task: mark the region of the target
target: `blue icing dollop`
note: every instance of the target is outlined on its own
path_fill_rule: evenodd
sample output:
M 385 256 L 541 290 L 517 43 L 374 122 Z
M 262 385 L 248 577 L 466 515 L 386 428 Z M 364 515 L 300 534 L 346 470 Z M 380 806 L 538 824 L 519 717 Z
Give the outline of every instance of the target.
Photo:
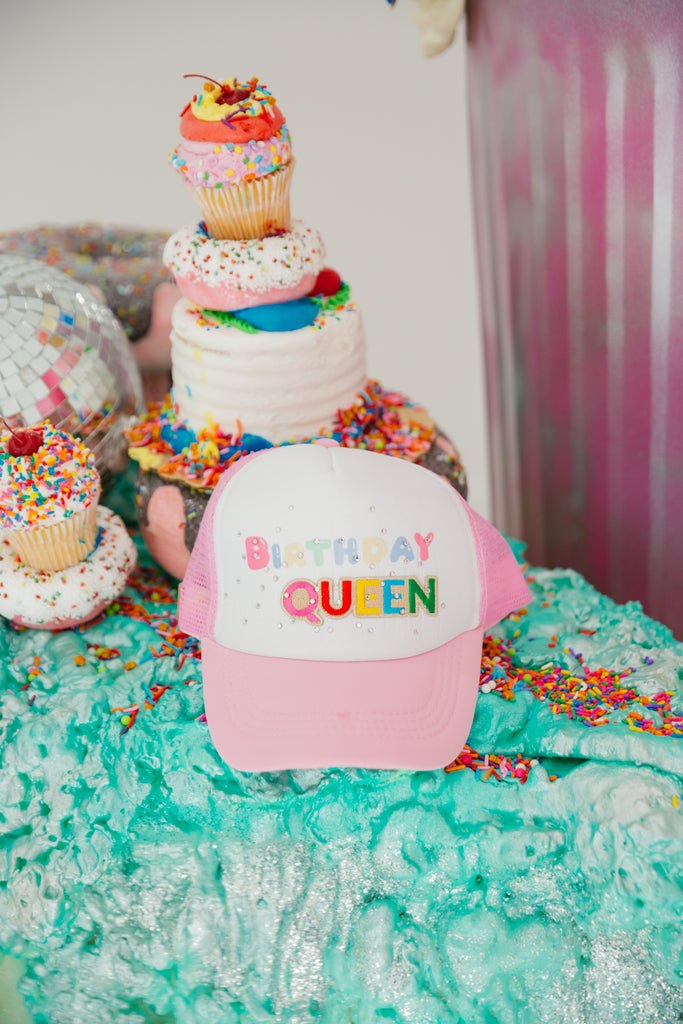
M 170 445 L 175 453 L 179 454 L 197 440 L 196 434 L 192 430 L 180 423 L 165 423 L 161 429 L 161 437 L 163 441 Z
M 239 444 L 221 448 L 220 453 L 220 458 L 221 462 L 228 462 L 234 455 L 239 454 L 251 453 L 267 449 L 273 447 L 273 443 L 258 435 L 242 434 Z
M 267 332 L 285 332 L 297 330 L 313 324 L 320 310 L 319 305 L 308 298 L 302 298 L 282 303 L 277 303 L 265 305 L 234 311 L 234 316 L 259 330 Z

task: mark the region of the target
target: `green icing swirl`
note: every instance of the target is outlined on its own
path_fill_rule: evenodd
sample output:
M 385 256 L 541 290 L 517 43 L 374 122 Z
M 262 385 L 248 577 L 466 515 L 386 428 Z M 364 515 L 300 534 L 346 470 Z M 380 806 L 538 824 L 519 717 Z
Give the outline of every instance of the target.
M 224 311 L 205 310 L 206 315 L 222 325 L 230 326 L 250 334 L 260 333 L 258 328 L 240 318 L 233 313 Z M 335 295 L 326 297 L 322 296 L 310 296 L 311 300 L 319 306 L 321 313 L 332 311 L 338 307 L 348 303 L 350 295 L 350 287 L 344 282 L 341 287 Z
M 350 298 L 350 286 L 343 282 L 338 292 L 331 296 L 311 296 L 312 301 L 319 305 L 322 312 L 328 312 L 348 303 Z
M 255 334 L 260 333 L 258 329 L 252 325 L 241 319 L 231 312 L 215 310 L 205 310 L 206 315 L 222 325 L 233 327 L 249 334 Z

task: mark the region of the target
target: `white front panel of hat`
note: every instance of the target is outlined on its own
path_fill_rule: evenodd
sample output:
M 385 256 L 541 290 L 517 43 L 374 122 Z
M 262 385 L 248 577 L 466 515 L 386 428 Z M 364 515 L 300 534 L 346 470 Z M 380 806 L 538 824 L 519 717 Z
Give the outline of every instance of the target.
M 214 521 L 214 537 L 219 591 L 214 638 L 226 647 L 247 653 L 287 658 L 339 661 L 382 660 L 415 656 L 437 647 L 479 624 L 480 586 L 475 547 L 467 514 L 452 488 L 437 476 L 394 457 L 319 445 L 302 445 L 273 449 L 242 468 L 221 494 Z

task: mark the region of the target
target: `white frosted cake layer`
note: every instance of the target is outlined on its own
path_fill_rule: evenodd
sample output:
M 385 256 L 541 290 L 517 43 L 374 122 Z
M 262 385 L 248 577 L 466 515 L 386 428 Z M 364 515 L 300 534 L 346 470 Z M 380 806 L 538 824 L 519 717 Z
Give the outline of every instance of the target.
M 366 381 L 366 346 L 361 316 L 352 303 L 320 314 L 312 325 L 288 332 L 247 332 L 221 321 L 182 298 L 174 307 L 171 332 L 174 397 L 180 415 L 196 433 L 208 425 L 207 415 L 227 433 L 245 432 L 262 436 L 273 442 L 307 438 L 333 426 L 336 410 L 350 405 Z

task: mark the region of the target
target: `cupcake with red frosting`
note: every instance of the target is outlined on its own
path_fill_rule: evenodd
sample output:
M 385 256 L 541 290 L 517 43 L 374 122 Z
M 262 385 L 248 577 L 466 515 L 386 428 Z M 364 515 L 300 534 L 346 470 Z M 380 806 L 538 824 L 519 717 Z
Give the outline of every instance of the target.
M 289 196 L 293 163 L 289 133 L 283 116 L 269 90 L 255 78 L 245 83 L 232 78 L 221 83 L 208 79 L 181 114 L 181 141 L 169 156 L 170 164 L 183 178 L 201 209 L 208 232 L 213 238 L 239 240 L 259 238 L 290 230 L 291 220 Z
M 21 562 L 36 570 L 57 571 L 80 563 L 94 550 L 98 533 L 97 513 L 101 489 L 100 479 L 92 452 L 81 442 L 46 421 L 28 430 L 10 431 L 0 442 L 0 528 Z

